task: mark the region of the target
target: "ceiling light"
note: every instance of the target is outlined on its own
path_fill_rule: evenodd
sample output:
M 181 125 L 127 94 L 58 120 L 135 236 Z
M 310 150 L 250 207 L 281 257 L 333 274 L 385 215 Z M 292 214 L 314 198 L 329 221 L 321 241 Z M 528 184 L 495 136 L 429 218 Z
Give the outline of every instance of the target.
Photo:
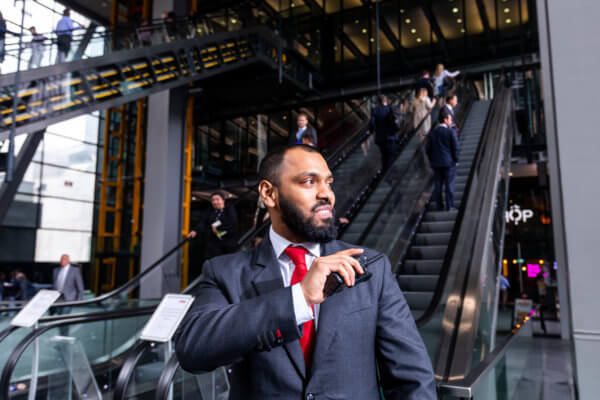
M 503 10 L 505 14 L 506 12 L 506 14 L 510 12 L 510 9 L 508 8 L 503 8 L 505 9 Z
M 406 11 L 404 9 L 400 9 L 400 13 L 402 14 Z
M 372 43 L 376 41 L 375 40 L 372 36 L 370 39 L 371 44 Z
M 282 119 L 285 120 L 287 119 L 287 116 L 285 115 L 283 115 Z
M 237 23 L 237 19 L 233 18 L 230 19 L 232 20 L 230 20 L 232 24 L 236 24 Z
M 412 28 L 411 31 L 411 33 L 415 34 L 417 31 L 415 28 Z
M 364 28 L 360 31 L 364 34 L 367 34 L 367 30 L 368 29 Z
M 512 22 L 513 21 L 509 18 L 508 18 L 505 20 L 506 24 L 511 24 Z
M 333 47 L 334 51 L 337 51 L 339 49 L 337 48 L 339 47 L 335 46 Z
M 458 13 L 459 9 L 455 7 L 455 8 L 452 9 L 453 14 L 454 13 Z
M 464 28 L 461 28 L 460 32 L 463 33 L 465 33 L 466 32 Z
M 306 46 L 309 47 L 311 46 L 311 42 L 310 41 L 306 43 Z
M 406 24 L 410 24 L 411 23 L 411 19 L 410 18 L 406 18 L 405 21 Z
M 417 40 L 416 41 L 419 43 L 423 40 L 419 37 L 415 39 Z
M 359 24 L 359 20 L 357 18 L 354 22 L 355 24 Z
M 457 23 L 461 24 L 463 21 L 461 18 L 458 18 L 457 21 Z

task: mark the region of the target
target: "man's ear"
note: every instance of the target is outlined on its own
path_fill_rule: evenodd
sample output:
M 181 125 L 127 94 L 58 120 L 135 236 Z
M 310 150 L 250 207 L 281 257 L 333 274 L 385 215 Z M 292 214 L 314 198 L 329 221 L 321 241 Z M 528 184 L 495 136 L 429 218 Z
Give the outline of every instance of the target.
M 262 180 L 259 184 L 258 191 L 259 195 L 266 207 L 270 209 L 276 207 L 277 201 L 277 191 L 275 186 L 270 182 L 266 180 Z

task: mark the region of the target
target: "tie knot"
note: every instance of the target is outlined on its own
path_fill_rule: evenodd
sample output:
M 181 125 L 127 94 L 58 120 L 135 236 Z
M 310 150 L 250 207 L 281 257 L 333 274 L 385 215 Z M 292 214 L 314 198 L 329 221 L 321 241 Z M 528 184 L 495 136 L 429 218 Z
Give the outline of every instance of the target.
M 294 264 L 295 266 L 302 265 L 306 265 L 306 261 L 305 256 L 308 252 L 304 247 L 295 247 L 289 246 L 284 250 L 285 254 L 289 257 Z

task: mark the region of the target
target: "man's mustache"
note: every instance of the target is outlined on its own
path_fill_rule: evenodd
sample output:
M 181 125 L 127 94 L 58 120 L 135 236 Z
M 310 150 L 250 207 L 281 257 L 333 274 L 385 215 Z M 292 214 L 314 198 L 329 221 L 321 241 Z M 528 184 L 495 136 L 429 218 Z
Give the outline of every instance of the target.
M 317 208 L 323 206 L 327 205 L 332 206 L 331 201 L 327 200 L 321 200 L 310 209 L 312 210 L 310 211 L 315 212 Z M 333 206 L 332 208 L 332 213 L 333 211 Z

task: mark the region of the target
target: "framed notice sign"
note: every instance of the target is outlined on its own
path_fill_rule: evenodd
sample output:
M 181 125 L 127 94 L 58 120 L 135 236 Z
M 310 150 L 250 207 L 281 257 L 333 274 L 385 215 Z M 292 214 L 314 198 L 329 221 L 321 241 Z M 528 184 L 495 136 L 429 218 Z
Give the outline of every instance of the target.
M 167 342 L 171 339 L 186 313 L 193 303 L 194 297 L 190 295 L 171 294 L 167 294 L 162 300 L 143 330 L 140 337 L 142 340 L 158 342 Z
M 55 290 L 40 290 L 23 308 L 11 321 L 11 326 L 30 327 L 34 325 L 57 299 L 60 297 L 61 293 Z

